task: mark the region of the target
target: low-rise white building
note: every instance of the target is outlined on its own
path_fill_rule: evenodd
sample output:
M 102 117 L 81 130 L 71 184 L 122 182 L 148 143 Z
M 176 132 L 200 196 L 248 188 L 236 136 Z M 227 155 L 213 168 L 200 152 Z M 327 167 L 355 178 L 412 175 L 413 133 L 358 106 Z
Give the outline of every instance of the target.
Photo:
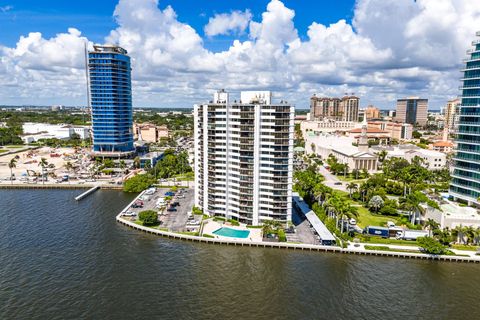
M 341 131 L 345 132 L 351 130 L 355 128 L 361 128 L 362 123 L 351 121 L 338 121 L 327 119 L 320 121 L 302 121 L 300 125 L 301 130 L 303 135 L 305 136 L 307 132 L 319 133 L 322 132 L 334 132 Z
M 305 150 L 307 154 L 315 153 L 324 160 L 325 160 L 331 155 L 335 156 L 340 163 L 348 164 L 349 170 L 366 170 L 370 173 L 374 173 L 378 171 L 378 159 L 377 155 L 369 151 L 365 129 L 360 140 L 358 146 L 353 145 L 356 141 L 356 139 L 352 137 L 337 135 L 336 134 L 307 132 L 305 139 Z
M 81 126 L 66 124 L 59 124 L 37 123 L 23 123 L 23 130 L 24 134 L 22 138 L 24 142 L 28 143 L 42 139 L 48 138 L 67 139 L 72 138 L 74 134 L 78 135 L 82 139 L 88 139 L 90 136 L 90 128 L 86 126 Z
M 399 158 L 405 159 L 410 162 L 416 157 L 420 158 L 425 161 L 427 169 L 437 170 L 444 169 L 447 163 L 446 154 L 437 151 L 424 149 L 413 145 L 402 145 L 394 147 L 384 147 L 380 146 L 372 148 L 377 153 L 383 150 L 387 150 L 386 160 L 394 157 Z
M 437 209 L 424 205 L 423 205 L 425 214 L 422 217 L 423 222 L 425 222 L 429 219 L 433 219 L 435 221 L 439 224 L 441 229 L 448 228 L 451 230 L 459 226 L 468 227 L 472 227 L 476 228 L 480 227 L 480 215 L 477 209 L 470 207 L 462 207 L 457 204 L 447 200 L 444 201 L 446 202 L 440 205 L 441 211 Z

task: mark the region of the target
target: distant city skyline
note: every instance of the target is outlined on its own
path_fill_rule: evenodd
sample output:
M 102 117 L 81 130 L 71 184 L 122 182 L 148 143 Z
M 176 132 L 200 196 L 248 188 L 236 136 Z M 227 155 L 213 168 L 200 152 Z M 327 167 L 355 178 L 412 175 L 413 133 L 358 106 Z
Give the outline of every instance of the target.
M 197 1 L 193 7 L 187 0 L 172 0 L 104 1 L 90 5 L 55 1 L 39 4 L 33 0 L 0 1 L 0 21 L 3 27 L 0 45 L 0 105 L 86 105 L 86 99 L 83 43 L 115 43 L 128 50 L 132 58 L 133 107 L 189 107 L 195 102 L 208 100 L 212 93 L 221 88 L 231 91 L 255 89 L 276 91 L 278 99 L 288 101 L 299 109 L 308 109 L 310 95 L 315 93 L 319 96 L 337 96 L 354 93 L 361 98 L 360 108 L 372 104 L 382 109 L 395 109 L 396 100 L 413 95 L 428 98 L 430 110 L 437 110 L 459 95 L 460 68 L 467 49 L 480 24 L 480 2 L 444 0 L 404 0 L 400 1 L 364 0 L 338 2 L 277 0 L 223 2 Z

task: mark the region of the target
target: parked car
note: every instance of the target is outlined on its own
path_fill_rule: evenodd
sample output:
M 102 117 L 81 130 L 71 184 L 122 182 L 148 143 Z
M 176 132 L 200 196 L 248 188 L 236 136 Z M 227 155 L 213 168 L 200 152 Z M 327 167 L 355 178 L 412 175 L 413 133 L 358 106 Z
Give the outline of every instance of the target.
M 174 207 L 171 207 L 167 209 L 167 211 L 171 212 L 175 212 L 178 210 Z
M 142 201 L 136 201 L 132 206 L 132 208 L 143 208 L 144 204 Z

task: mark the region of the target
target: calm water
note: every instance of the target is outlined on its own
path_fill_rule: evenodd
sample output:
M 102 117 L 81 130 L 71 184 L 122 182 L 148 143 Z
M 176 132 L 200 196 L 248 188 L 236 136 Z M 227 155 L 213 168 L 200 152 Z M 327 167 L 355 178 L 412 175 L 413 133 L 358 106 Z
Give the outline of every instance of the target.
M 474 265 L 403 260 L 248 248 L 238 248 L 197 244 L 169 240 L 137 232 L 115 223 L 114 215 L 131 200 L 133 196 L 111 191 L 100 191 L 78 203 L 72 199 L 81 191 L 24 190 L 0 191 L 0 319 L 277 319 L 480 319 L 480 266 Z

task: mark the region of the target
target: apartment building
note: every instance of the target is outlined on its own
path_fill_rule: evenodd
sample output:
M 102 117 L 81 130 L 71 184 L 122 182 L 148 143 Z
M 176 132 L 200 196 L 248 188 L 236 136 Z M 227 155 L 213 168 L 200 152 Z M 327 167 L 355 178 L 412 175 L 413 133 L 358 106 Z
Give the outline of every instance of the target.
M 397 102 L 395 121 L 402 123 L 408 123 L 414 125 L 426 126 L 428 117 L 428 99 L 422 99 L 418 97 L 411 97 L 403 99 L 398 99 Z
M 341 121 L 349 121 L 358 122 L 359 114 L 359 98 L 355 96 L 345 96 L 342 98 L 336 98 L 318 97 L 315 95 L 313 95 L 310 100 L 310 120 L 322 120 L 327 119 Z
M 220 216 L 251 225 L 259 225 L 266 220 L 275 220 L 284 222 L 291 221 L 294 130 L 294 107 L 286 102 L 272 103 L 272 93 L 267 91 L 253 91 L 241 92 L 239 100 L 231 101 L 227 92 L 222 90 L 214 93 L 214 99 L 208 103 L 194 106 L 195 172 L 195 205 L 203 209 L 204 213 L 213 216 Z

